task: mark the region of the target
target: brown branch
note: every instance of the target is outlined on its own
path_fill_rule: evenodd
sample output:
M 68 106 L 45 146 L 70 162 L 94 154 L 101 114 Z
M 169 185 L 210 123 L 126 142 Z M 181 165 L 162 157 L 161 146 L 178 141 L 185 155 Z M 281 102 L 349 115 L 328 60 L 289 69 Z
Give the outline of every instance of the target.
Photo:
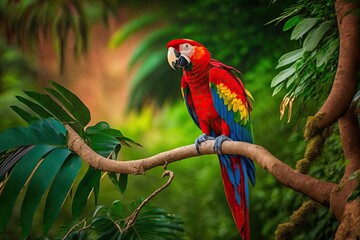
M 358 7 L 358 2 L 352 2 L 345 0 L 337 0 L 335 3 L 335 7 L 340 38 L 340 50 L 337 70 L 331 92 L 323 105 L 315 116 L 314 121 L 308 121 L 307 128 L 312 130 L 307 131 L 306 138 L 310 138 L 318 134 L 321 130 L 330 126 L 346 113 L 350 106 L 352 99 L 355 94 L 358 83 L 358 74 L 360 63 L 360 46 L 359 48 L 360 37 L 359 16 L 350 13 Z
M 357 178 L 349 180 L 350 175 L 360 170 L 360 129 L 352 108 L 351 107 L 343 117 L 339 119 L 339 123 L 340 135 L 344 154 L 345 158 L 348 162 L 342 179 L 339 186 L 342 187 L 331 194 L 330 202 L 331 208 L 334 214 L 339 221 L 342 219 L 345 207 L 346 206 L 348 197 L 354 189 L 358 183 Z
M 172 171 L 168 170 L 167 170 L 162 174 L 162 178 L 166 177 L 164 176 L 169 176 L 169 178 L 167 182 L 159 188 L 157 189 L 144 200 L 141 203 L 135 210 L 125 221 L 125 223 L 128 225 L 121 231 L 125 232 L 132 227 L 135 223 L 137 217 L 141 209 L 154 197 L 159 193 L 169 186 L 172 181 L 174 177 L 174 173 Z
M 274 176 L 278 181 L 287 186 L 310 197 L 315 201 L 325 205 L 329 205 L 330 194 L 338 185 L 333 183 L 325 182 L 299 172 L 293 169 L 286 164 L 282 162 L 261 146 L 244 142 L 227 141 L 222 144 L 222 150 L 224 154 L 236 154 L 245 156 L 255 161 L 262 167 Z M 84 160 L 94 167 L 101 170 L 111 172 L 116 172 L 122 174 L 143 174 L 150 169 L 159 166 L 165 166 L 169 163 L 200 155 L 196 152 L 195 145 L 190 145 L 181 147 L 146 158 L 137 160 L 123 161 L 110 160 L 95 153 L 81 138 L 72 128 L 66 125 L 68 132 L 68 146 Z M 211 140 L 201 144 L 200 149 L 202 155 L 207 154 L 215 154 L 213 148 L 215 140 Z

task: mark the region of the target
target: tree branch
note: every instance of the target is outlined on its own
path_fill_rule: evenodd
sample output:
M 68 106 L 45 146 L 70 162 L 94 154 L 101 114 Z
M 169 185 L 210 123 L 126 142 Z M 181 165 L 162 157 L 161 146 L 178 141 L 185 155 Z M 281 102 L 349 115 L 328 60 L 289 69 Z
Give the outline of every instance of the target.
M 358 7 L 358 2 L 351 2 L 347 0 L 337 0 L 335 3 L 335 7 L 340 38 L 340 48 L 338 66 L 331 92 L 323 105 L 313 119 L 307 122 L 307 126 L 306 129 L 309 129 L 304 136 L 308 139 L 318 134 L 322 130 L 330 126 L 346 113 L 350 106 L 353 97 L 354 97 L 358 83 L 358 74 L 360 63 L 360 46 L 359 48 L 360 37 L 359 16 L 351 13 Z
M 279 181 L 286 186 L 310 197 L 315 201 L 325 205 L 329 205 L 330 197 L 331 192 L 338 186 L 336 183 L 325 182 L 299 172 L 293 169 L 278 159 L 263 147 L 261 146 L 244 142 L 229 141 L 225 141 L 222 146 L 222 150 L 224 154 L 235 154 L 245 156 L 257 162 L 262 167 L 270 173 Z M 146 158 L 136 160 L 122 161 L 111 160 L 103 157 L 95 153 L 70 126 L 66 125 L 68 133 L 68 144 L 69 148 L 80 156 L 84 160 L 92 166 L 103 171 L 114 172 L 122 174 L 143 174 L 148 170 L 155 167 L 160 166 L 166 167 L 168 163 L 200 155 L 196 152 L 195 145 L 190 145 L 181 147 Z M 215 140 L 203 142 L 200 147 L 201 155 L 210 154 L 215 154 L 213 148 Z
M 340 135 L 344 154 L 345 158 L 348 162 L 344 174 L 340 183 L 341 188 L 331 194 L 330 203 L 334 214 L 339 221 L 342 219 L 345 207 L 348 202 L 348 197 L 354 189 L 357 186 L 358 182 L 357 178 L 349 180 L 349 176 L 360 169 L 360 130 L 357 119 L 354 114 L 354 111 L 351 107 L 344 116 L 339 119 L 339 123 Z

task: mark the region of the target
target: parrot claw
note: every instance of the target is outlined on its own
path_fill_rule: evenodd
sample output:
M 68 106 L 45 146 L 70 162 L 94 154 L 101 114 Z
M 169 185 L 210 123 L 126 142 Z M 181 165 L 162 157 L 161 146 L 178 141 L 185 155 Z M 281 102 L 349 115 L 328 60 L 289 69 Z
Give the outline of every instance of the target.
M 216 137 L 213 150 L 219 154 L 222 154 L 222 150 L 221 149 L 223 142 L 229 140 L 227 141 L 232 141 L 232 139 L 227 136 L 223 135 L 219 135 L 221 136 Z
M 200 150 L 199 148 L 201 143 L 206 141 L 209 140 L 213 140 L 216 138 L 206 135 L 207 134 L 203 134 L 201 135 L 197 138 L 195 140 L 195 144 L 196 150 L 200 155 Z

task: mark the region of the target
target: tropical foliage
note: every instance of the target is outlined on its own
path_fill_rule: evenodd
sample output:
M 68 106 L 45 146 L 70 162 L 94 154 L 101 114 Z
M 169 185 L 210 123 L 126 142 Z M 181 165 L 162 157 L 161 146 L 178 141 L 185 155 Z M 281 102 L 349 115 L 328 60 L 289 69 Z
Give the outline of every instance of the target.
M 125 239 L 150 239 L 148 240 L 155 239 L 181 239 L 181 234 L 184 230 L 182 226 L 183 221 L 178 215 L 169 214 L 160 208 L 156 208 L 148 204 L 144 206 L 138 216 L 134 225 L 129 226 L 128 221 L 129 217 L 135 212 L 144 199 L 140 199 L 129 204 L 125 204 L 118 200 L 114 201 L 109 207 L 102 206 L 98 206 L 95 210 L 92 216 L 88 219 L 89 224 L 88 226 L 84 220 L 76 224 L 76 228 L 71 229 L 65 236 L 71 239 L 82 239 L 87 237 L 91 239 L 105 240 L 110 239 L 116 239 L 120 240 Z M 129 229 L 125 231 L 128 226 Z
M 0 2 L 1 19 L 6 15 L 13 38 L 17 38 L 22 45 L 36 45 L 39 31 L 52 36 L 59 57 L 63 58 L 63 48 L 72 44 L 64 40 L 74 34 L 73 50 L 77 55 L 91 49 L 88 44 L 89 28 L 94 13 L 106 20 L 110 11 L 121 8 L 123 3 L 138 14 L 115 33 L 108 45 L 113 48 L 125 43 L 128 38 L 144 28 L 153 28 L 133 53 L 129 63 L 129 69 L 136 72 L 131 83 L 130 110 L 142 109 L 139 113 L 130 112 L 126 122 L 117 124 L 133 138 L 142 142 L 145 148 L 137 151 L 119 147 L 134 143 L 103 121 L 89 128 L 90 113 L 77 97 L 56 83 L 51 82 L 46 94 L 34 92 L 25 92 L 26 97 L 16 97 L 29 108 L 11 107 L 29 123 L 27 127 L 10 129 L 0 134 L 1 160 L 10 159 L 12 163 L 18 162 L 9 174 L 3 176 L 7 184 L 1 186 L 0 207 L 6 206 L 6 210 L 0 212 L 0 225 L 3 229 L 8 222 L 17 198 L 21 205 L 21 224 L 24 236 L 28 235 L 35 209 L 42 204 L 38 198 L 44 195 L 43 232 L 49 231 L 65 200 L 70 198 L 73 217 L 78 218 L 60 235 L 75 239 L 90 237 L 106 237 L 108 233 L 120 238 L 128 235 L 117 230 L 122 229 L 127 214 L 112 213 L 118 211 L 131 212 L 138 204 L 129 207 L 124 203 L 137 199 L 158 183 L 158 173 L 163 169 L 155 169 L 143 177 L 109 174 L 101 188 L 99 184 L 103 174 L 99 171 L 87 166 L 80 169 L 78 157 L 66 149 L 66 133 L 63 123 L 69 124 L 101 155 L 114 158 L 118 152 L 126 159 L 146 156 L 192 142 L 200 133 L 193 124 L 183 104 L 176 101 L 180 96 L 179 85 L 180 75 L 170 69 L 165 60 L 166 53 L 165 43 L 172 38 L 182 37 L 195 39 L 205 44 L 217 59 L 238 68 L 245 74 L 242 78 L 255 99 L 253 115 L 255 142 L 266 147 L 290 165 L 295 165 L 296 160 L 302 158 L 306 145 L 303 140 L 302 131 L 307 115 L 313 114 L 328 93 L 335 71 L 339 43 L 333 1 L 324 0 L 308 1 L 301 0 L 289 7 L 287 2 L 277 1 L 269 7 L 269 1 L 238 1 L 234 0 L 218 1 L 153 1 L 149 7 L 145 1 L 126 1 L 102 8 L 101 3 L 112 4 L 108 1 L 59 1 L 53 5 L 48 1 L 24 1 L 4 1 Z M 153 219 L 156 227 L 147 226 L 150 236 L 155 231 L 163 230 L 168 233 L 167 237 L 183 236 L 189 239 L 238 239 L 237 233 L 229 212 L 223 192 L 216 159 L 200 159 L 171 164 L 178 180 L 166 192 L 166 197 L 154 199 L 153 203 L 183 216 L 186 233 L 180 236 L 182 223 L 178 217 L 147 206 L 138 218 Z M 278 224 L 288 220 L 291 213 L 299 207 L 306 198 L 288 189 L 282 188 L 272 176 L 258 167 L 257 174 L 258 182 L 251 192 L 251 219 L 253 239 L 273 239 L 273 234 Z M 18 89 L 28 89 L 34 78 L 32 66 L 17 48 L 10 47 L 0 38 L 1 64 L 0 100 L 2 106 L 9 105 L 9 98 L 19 94 Z M 338 181 L 344 168 L 344 162 L 337 127 L 326 141 L 323 154 L 309 173 L 324 180 Z M 307 224 L 303 229 L 296 230 L 295 239 L 331 239 L 338 224 L 326 208 L 321 208 L 306 220 Z M 96 203 L 108 202 L 108 207 L 98 207 L 92 217 L 83 218 L 83 210 L 92 192 Z M 58 186 L 58 181 L 64 177 L 75 180 L 74 185 L 64 184 L 64 189 L 59 190 L 61 197 L 54 199 L 52 194 Z M 281 101 L 281 116 L 288 108 L 288 120 L 292 115 L 292 121 L 288 124 L 278 121 L 278 106 Z M 45 184 L 34 191 L 47 166 L 54 166 L 50 176 L 45 176 Z M 121 202 L 114 201 L 113 185 L 119 190 L 134 189 L 121 196 Z M 51 12 L 60 12 L 53 20 L 45 23 Z M 17 193 L 22 190 L 25 196 L 24 200 L 16 194 L 9 198 L 7 193 Z M 360 98 L 358 93 L 352 103 L 359 109 Z M 9 137 L 22 135 L 13 142 L 14 146 L 7 142 Z M 163 109 L 149 108 L 147 103 L 155 103 Z M 23 173 L 18 169 L 26 164 L 32 164 Z M 263 25 L 274 18 L 277 25 Z M 17 7 L 4 11 L 7 3 Z M 170 228 L 159 228 L 165 220 Z M 2 117 L 1 122 L 10 120 Z M 284 13 L 277 17 L 285 7 Z M 275 66 L 279 72 L 274 74 Z M 6 169 L 11 166 L 0 165 Z
M 21 116 L 30 126 L 11 128 L 0 134 L 0 177 L 2 181 L 0 197 L 1 218 L 0 223 L 0 232 L 4 231 L 11 217 L 17 199 L 21 191 L 25 190 L 25 196 L 22 201 L 20 213 L 20 225 L 22 229 L 22 239 L 30 236 L 34 214 L 46 192 L 46 199 L 43 216 L 43 234 L 46 235 L 57 218 L 66 199 L 71 191 L 75 192 L 72 198 L 72 214 L 74 219 L 79 219 L 91 193 L 93 192 L 96 205 L 99 194 L 101 171 L 89 166 L 85 174 L 81 179 L 75 191 L 74 184 L 82 165 L 80 157 L 72 152 L 67 145 L 67 131 L 64 124 L 71 126 L 91 147 L 95 152 L 105 157 L 116 159 L 122 145 L 138 144 L 123 135 L 119 130 L 113 129 L 105 122 L 101 122 L 93 126 L 87 126 L 91 118 L 89 110 L 77 96 L 59 84 L 51 82 L 52 88 L 47 88 L 48 95 L 29 91 L 24 92 L 30 99 L 18 96 L 18 100 L 27 106 L 28 110 L 12 105 L 13 110 Z M 138 222 L 127 232 L 115 232 L 113 228 L 110 233 L 125 237 L 133 237 L 150 235 L 156 233 L 176 237 L 178 232 L 170 229 L 182 230 L 181 223 L 178 217 L 172 217 L 161 209 L 152 208 L 144 209 L 140 214 L 145 220 Z M 109 172 L 108 176 L 111 181 L 121 192 L 125 191 L 127 183 L 127 175 L 121 175 Z M 92 223 L 95 230 L 109 227 L 106 222 L 108 218 L 97 217 Z M 113 214 L 116 205 L 118 211 L 121 204 L 115 204 L 110 209 Z M 118 212 L 117 217 L 124 216 L 125 212 Z M 105 237 L 98 233 L 100 239 L 105 238 Z
M 288 121 L 290 121 L 294 101 L 298 98 L 303 101 L 310 98 L 314 101 L 319 102 L 326 96 L 330 89 L 330 87 L 335 75 L 339 45 L 339 37 L 335 12 L 334 10 L 333 1 L 315 1 L 309 6 L 306 1 L 298 1 L 295 5 L 285 10 L 282 15 L 273 21 L 282 21 L 288 18 L 283 27 L 283 31 L 288 31 L 292 29 L 290 39 L 299 41 L 301 47 L 283 55 L 278 61 L 276 68 L 283 69 L 272 80 L 271 85 L 274 89 L 273 95 L 279 93 L 281 89 L 286 88 L 287 92 L 283 98 L 280 109 L 281 117 L 285 114 L 285 111 L 288 106 Z

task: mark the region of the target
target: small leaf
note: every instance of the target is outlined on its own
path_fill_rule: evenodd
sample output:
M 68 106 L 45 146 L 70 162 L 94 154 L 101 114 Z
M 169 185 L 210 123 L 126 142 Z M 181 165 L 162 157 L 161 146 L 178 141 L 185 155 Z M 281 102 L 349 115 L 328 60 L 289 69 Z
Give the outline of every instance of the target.
M 61 167 L 65 160 L 69 155 L 71 153 L 69 149 L 65 148 L 56 148 L 46 155 L 44 159 L 38 167 L 33 175 L 29 184 L 21 207 L 20 214 L 21 215 L 20 222 L 22 230 L 22 236 L 25 237 L 29 236 L 32 225 L 34 213 L 39 204 L 42 197 Z
M 301 20 L 295 27 L 291 35 L 291 40 L 297 40 L 303 36 L 310 30 L 313 28 L 319 19 L 317 18 L 308 18 Z
M 280 72 L 273 78 L 271 83 L 271 87 L 274 87 L 286 80 L 289 77 L 295 73 L 296 67 L 294 63 L 293 65 L 286 69 Z
M 51 186 L 47 197 L 44 211 L 43 222 L 43 233 L 46 235 L 61 211 L 62 206 L 65 201 L 68 194 L 81 167 L 81 160 L 79 156 L 72 153 L 66 160 L 64 164 L 62 165 Z
M 297 74 L 294 74 L 291 78 L 290 77 L 286 83 L 286 88 L 289 88 L 291 85 L 297 78 L 298 77 Z
M 283 31 L 286 31 L 292 28 L 301 20 L 301 16 L 299 15 L 295 15 L 297 16 L 294 16 L 287 21 L 284 25 L 283 27 Z
M 278 66 L 277 64 L 276 69 L 286 65 L 292 63 L 297 60 L 301 58 L 303 56 L 304 52 L 302 48 L 301 48 L 285 54 L 278 60 Z
M 339 41 L 338 39 L 334 39 L 329 45 L 329 46 L 324 49 L 321 50 L 323 51 L 319 51 L 316 56 L 316 67 L 321 67 L 324 63 L 328 62 L 328 61 L 333 55 L 336 49 L 337 49 L 339 45 Z
M 279 91 L 280 93 L 280 91 L 284 86 L 285 83 L 280 83 L 282 84 L 277 85 L 274 89 L 272 96 L 275 96 Z
M 119 188 L 122 194 L 124 194 L 126 190 L 128 181 L 128 175 L 126 174 L 120 174 L 119 181 Z
M 93 188 L 97 185 L 98 185 L 101 177 L 101 171 L 89 166 L 89 167 L 85 175 L 80 182 L 75 193 L 72 204 L 72 216 L 76 218 L 80 216 L 82 212 L 85 207 L 87 200 Z
M 309 33 L 306 38 L 304 42 L 303 47 L 305 51 L 311 51 L 315 49 L 325 34 L 330 28 L 332 26 L 332 22 L 330 21 L 324 21 L 320 26 Z

